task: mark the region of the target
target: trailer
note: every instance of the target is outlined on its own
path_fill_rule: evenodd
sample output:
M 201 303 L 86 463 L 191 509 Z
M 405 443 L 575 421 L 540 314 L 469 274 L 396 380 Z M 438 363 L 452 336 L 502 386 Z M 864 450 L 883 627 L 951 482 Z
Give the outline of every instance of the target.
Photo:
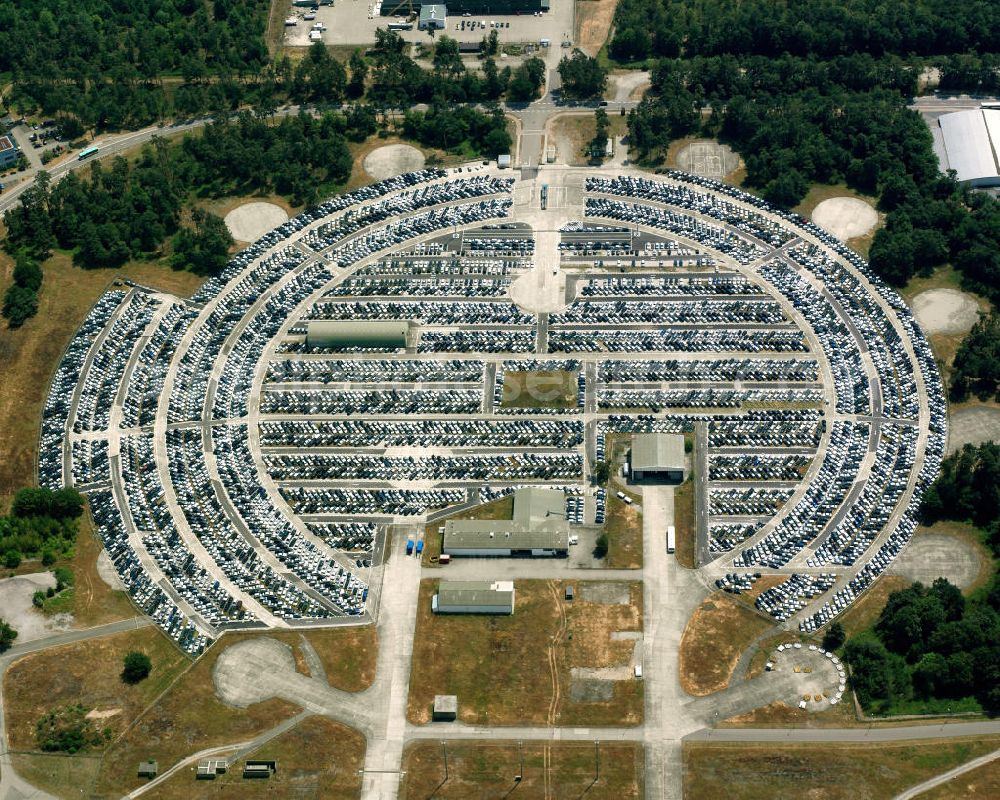
M 676 539 L 675 526 L 671 525 L 667 527 L 667 553 L 671 554 L 675 553 Z

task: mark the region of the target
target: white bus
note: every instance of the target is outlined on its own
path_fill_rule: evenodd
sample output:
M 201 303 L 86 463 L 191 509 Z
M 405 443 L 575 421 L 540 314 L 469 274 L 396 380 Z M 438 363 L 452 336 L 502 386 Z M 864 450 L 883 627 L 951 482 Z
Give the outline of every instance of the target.
M 672 555 L 675 551 L 676 543 L 675 527 L 671 525 L 667 527 L 667 553 Z

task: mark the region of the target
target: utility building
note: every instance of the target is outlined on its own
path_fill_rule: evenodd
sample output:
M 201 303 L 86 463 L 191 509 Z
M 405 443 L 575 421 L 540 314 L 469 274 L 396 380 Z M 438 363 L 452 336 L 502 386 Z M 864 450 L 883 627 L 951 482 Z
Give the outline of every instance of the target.
M 540 557 L 559 557 L 568 555 L 568 525 L 565 508 L 565 496 L 561 490 L 526 488 L 515 492 L 512 520 L 473 520 L 451 519 L 445 522 L 442 553 L 452 556 L 507 557 L 529 556 Z
M 496 16 L 522 14 L 532 14 L 536 12 L 547 12 L 550 8 L 550 0 L 451 0 L 446 4 L 447 12 L 453 15 L 461 15 L 467 13 L 475 15 L 491 14 Z M 400 13 L 405 8 L 409 10 L 419 8 L 422 16 L 423 10 L 432 4 L 422 4 L 417 0 L 410 2 L 382 2 L 380 12 L 381 16 L 394 16 Z
M 683 436 L 678 434 L 651 433 L 633 435 L 630 456 L 630 475 L 632 481 L 642 481 L 680 483 L 684 481 L 685 451 Z
M 400 349 L 407 347 L 410 324 L 408 320 L 313 320 L 308 323 L 306 340 L 307 348 L 341 349 L 358 348 Z
M 443 581 L 439 583 L 438 593 L 432 598 L 432 612 L 439 614 L 503 614 L 510 615 L 514 613 L 515 593 L 513 581 Z
M 418 19 L 418 30 L 442 30 L 446 28 L 447 20 L 447 7 L 444 5 L 432 4 L 426 4 L 421 6 Z

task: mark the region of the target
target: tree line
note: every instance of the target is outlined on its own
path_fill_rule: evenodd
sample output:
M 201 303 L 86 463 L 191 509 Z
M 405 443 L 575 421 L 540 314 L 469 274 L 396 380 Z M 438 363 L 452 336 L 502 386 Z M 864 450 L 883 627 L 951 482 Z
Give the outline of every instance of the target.
M 949 383 L 950 399 L 955 402 L 965 402 L 971 393 L 983 401 L 1000 399 L 1000 316 L 995 311 L 981 317 L 961 343 L 953 362 Z
M 619 0 L 614 19 L 614 33 L 609 43 L 609 55 L 620 61 L 639 61 L 654 57 L 738 54 L 779 57 L 783 55 L 831 57 L 850 53 L 936 55 L 973 52 L 988 52 L 995 49 L 995 31 L 1000 28 L 1000 5 L 990 0 L 901 0 L 893 4 L 872 0 L 811 0 L 807 2 L 788 2 L 784 0 L 745 0 L 736 4 L 727 0 L 702 0 L 695 5 L 685 0 Z

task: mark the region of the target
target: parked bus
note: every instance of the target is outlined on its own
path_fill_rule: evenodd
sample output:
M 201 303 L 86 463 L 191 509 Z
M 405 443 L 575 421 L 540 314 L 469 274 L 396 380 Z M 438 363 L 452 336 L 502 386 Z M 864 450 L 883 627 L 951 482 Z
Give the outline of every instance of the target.
M 676 541 L 675 527 L 671 525 L 667 527 L 667 553 L 672 555 L 675 551 Z
M 91 146 L 81 151 L 78 155 L 78 160 L 84 160 L 94 155 L 98 152 L 98 148 L 95 146 Z

